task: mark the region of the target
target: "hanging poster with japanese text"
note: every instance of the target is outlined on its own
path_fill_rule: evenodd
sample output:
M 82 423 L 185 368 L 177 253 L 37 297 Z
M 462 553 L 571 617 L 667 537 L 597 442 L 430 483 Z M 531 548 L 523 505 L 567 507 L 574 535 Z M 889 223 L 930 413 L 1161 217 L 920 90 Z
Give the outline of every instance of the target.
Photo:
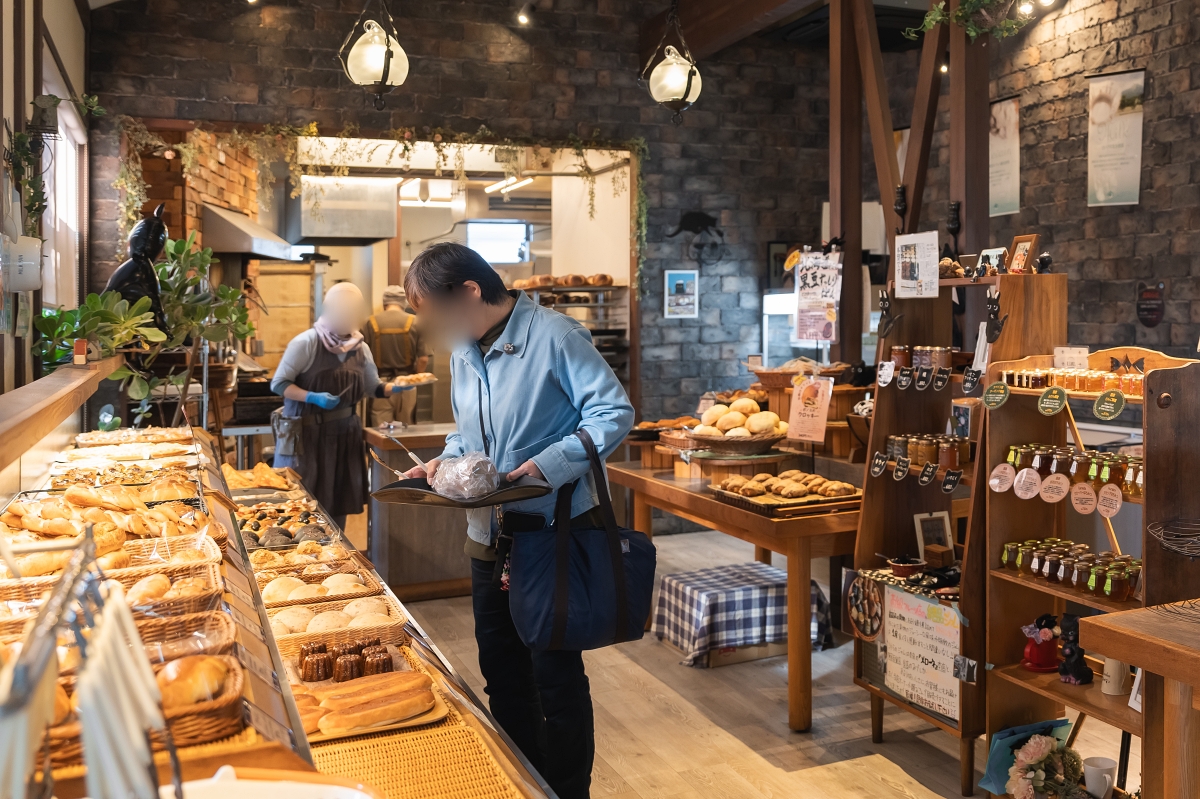
M 899 235 L 895 237 L 895 276 L 896 284 L 894 296 L 898 298 L 936 298 L 939 292 L 938 279 L 939 242 L 937 230 L 913 234 Z
M 817 377 L 803 378 L 798 377 L 793 380 L 793 391 L 787 435 L 789 439 L 824 443 L 828 412 L 834 384 L 833 379 Z
M 1138 203 L 1141 171 L 1144 85 L 1145 70 L 1088 77 L 1088 206 L 1128 205 Z
M 887 650 L 886 687 L 916 705 L 951 719 L 959 720 L 959 682 L 954 673 L 954 662 L 960 648 L 960 619 L 955 610 L 930 599 L 888 585 L 885 592 L 884 626 Z
M 1019 130 L 1019 99 L 1015 97 L 993 102 L 990 107 L 989 138 L 989 216 L 994 217 L 1017 213 L 1020 209 L 1020 153 Z
M 794 269 L 797 310 L 795 316 L 794 339 L 808 341 L 836 341 L 838 329 L 837 323 L 842 281 L 841 253 L 806 252 L 801 255 Z

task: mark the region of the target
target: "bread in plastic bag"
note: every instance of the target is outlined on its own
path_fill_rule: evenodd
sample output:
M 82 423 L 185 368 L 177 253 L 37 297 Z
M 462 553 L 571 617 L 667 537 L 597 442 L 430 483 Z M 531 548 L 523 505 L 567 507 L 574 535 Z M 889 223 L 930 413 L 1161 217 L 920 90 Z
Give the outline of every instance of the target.
M 500 478 L 495 465 L 488 456 L 480 452 L 471 452 L 458 457 L 448 458 L 440 463 L 431 483 L 431 487 L 439 494 L 454 500 L 465 501 L 472 500 L 498 490 Z

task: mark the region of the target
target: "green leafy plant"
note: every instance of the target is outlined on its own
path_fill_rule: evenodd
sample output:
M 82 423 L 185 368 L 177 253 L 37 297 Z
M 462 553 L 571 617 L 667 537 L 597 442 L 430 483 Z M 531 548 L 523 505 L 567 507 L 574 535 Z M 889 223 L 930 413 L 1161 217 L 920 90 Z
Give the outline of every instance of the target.
M 79 308 L 67 310 L 47 310 L 33 322 L 42 336 L 34 346 L 34 351 L 47 365 L 60 365 L 71 361 L 75 339 L 86 338 L 100 357 L 108 357 L 125 348 L 133 347 L 148 352 L 153 344 L 162 343 L 167 337 L 155 326 L 149 298 L 142 298 L 131 304 L 113 290 L 100 295 L 90 294 Z
M 931 6 L 921 25 L 904 31 L 905 37 L 915 40 L 922 33 L 930 31 L 939 24 L 952 23 L 963 28 L 972 42 L 982 35 L 989 34 L 996 39 L 1002 39 L 1015 34 L 1029 22 L 1030 18 L 1022 15 L 1012 16 L 1011 11 L 1016 0 L 961 0 L 953 12 L 947 10 L 947 3 L 943 0 Z

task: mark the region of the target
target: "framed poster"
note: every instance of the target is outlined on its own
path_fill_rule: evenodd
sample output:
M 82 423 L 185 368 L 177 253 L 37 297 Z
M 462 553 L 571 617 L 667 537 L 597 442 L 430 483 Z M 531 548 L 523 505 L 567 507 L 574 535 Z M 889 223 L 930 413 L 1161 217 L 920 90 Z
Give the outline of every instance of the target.
M 804 252 L 795 254 L 797 262 L 791 271 L 795 281 L 796 306 L 794 339 L 804 341 L 836 341 L 838 330 L 838 308 L 840 302 L 842 279 L 841 253 Z
M 698 318 L 698 270 L 664 270 L 664 317 L 669 318 Z
M 993 102 L 990 107 L 989 134 L 989 217 L 995 217 L 1017 213 L 1020 209 L 1020 177 L 1019 102 L 1017 96 Z
M 995 267 L 998 272 L 1004 272 L 1006 267 L 1008 258 L 1008 251 L 1006 247 L 985 249 L 979 254 L 977 262 L 978 275 L 986 275 L 989 267 Z
M 1017 235 L 1013 241 L 1007 265 L 1007 272 L 1015 274 L 1031 274 L 1035 272 L 1039 238 L 1039 234 Z
M 1144 87 L 1145 70 L 1134 70 L 1088 77 L 1088 206 L 1100 206 L 1137 204 L 1139 200 L 1141 169 Z
M 796 376 L 793 380 L 793 399 L 791 405 L 787 435 L 788 439 L 816 442 L 824 442 L 828 416 L 828 409 L 832 394 L 834 382 L 832 378 Z
M 916 705 L 957 721 L 959 717 L 959 697 L 960 683 L 955 674 L 955 658 L 960 648 L 961 621 L 956 611 L 932 599 L 910 593 L 890 585 L 885 588 L 884 617 L 886 621 L 884 635 L 887 645 L 886 687 Z
M 895 277 L 896 283 L 894 297 L 899 298 L 937 298 L 939 291 L 938 280 L 939 238 L 937 230 L 920 233 L 901 235 L 895 237 Z
M 937 545 L 953 549 L 953 542 L 948 512 L 942 511 L 914 515 L 914 524 L 916 531 L 919 555 L 921 560 L 925 560 L 925 550 L 928 545 Z

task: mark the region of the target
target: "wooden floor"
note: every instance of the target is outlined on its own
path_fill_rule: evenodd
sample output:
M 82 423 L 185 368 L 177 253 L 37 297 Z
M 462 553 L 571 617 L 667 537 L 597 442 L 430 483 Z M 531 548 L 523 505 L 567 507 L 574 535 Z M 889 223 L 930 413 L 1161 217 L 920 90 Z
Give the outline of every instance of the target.
M 840 635 L 836 649 L 814 653 L 814 727 L 808 734 L 792 733 L 786 726 L 786 663 L 782 657 L 714 669 L 694 669 L 679 665 L 679 653 L 651 637 L 585 655 L 596 714 L 597 757 L 593 777 L 593 796 L 620 799 L 708 796 L 755 799 L 766 797 L 903 797 L 910 799 L 959 796 L 957 742 L 907 713 L 887 705 L 884 744 L 871 743 L 868 694 L 851 684 L 852 643 Z M 483 695 L 468 597 L 408 604 L 409 609 L 479 695 Z M 752 546 L 718 533 L 704 532 L 657 537 L 660 574 L 752 560 Z M 1117 756 L 1118 733 L 1094 722 L 1082 730 L 1077 746 L 1086 755 Z M 1138 787 L 1138 743 L 1135 738 L 1129 789 Z M 987 756 L 980 741 L 976 760 L 981 770 Z M 824 564 L 814 564 L 813 574 L 828 574 Z

